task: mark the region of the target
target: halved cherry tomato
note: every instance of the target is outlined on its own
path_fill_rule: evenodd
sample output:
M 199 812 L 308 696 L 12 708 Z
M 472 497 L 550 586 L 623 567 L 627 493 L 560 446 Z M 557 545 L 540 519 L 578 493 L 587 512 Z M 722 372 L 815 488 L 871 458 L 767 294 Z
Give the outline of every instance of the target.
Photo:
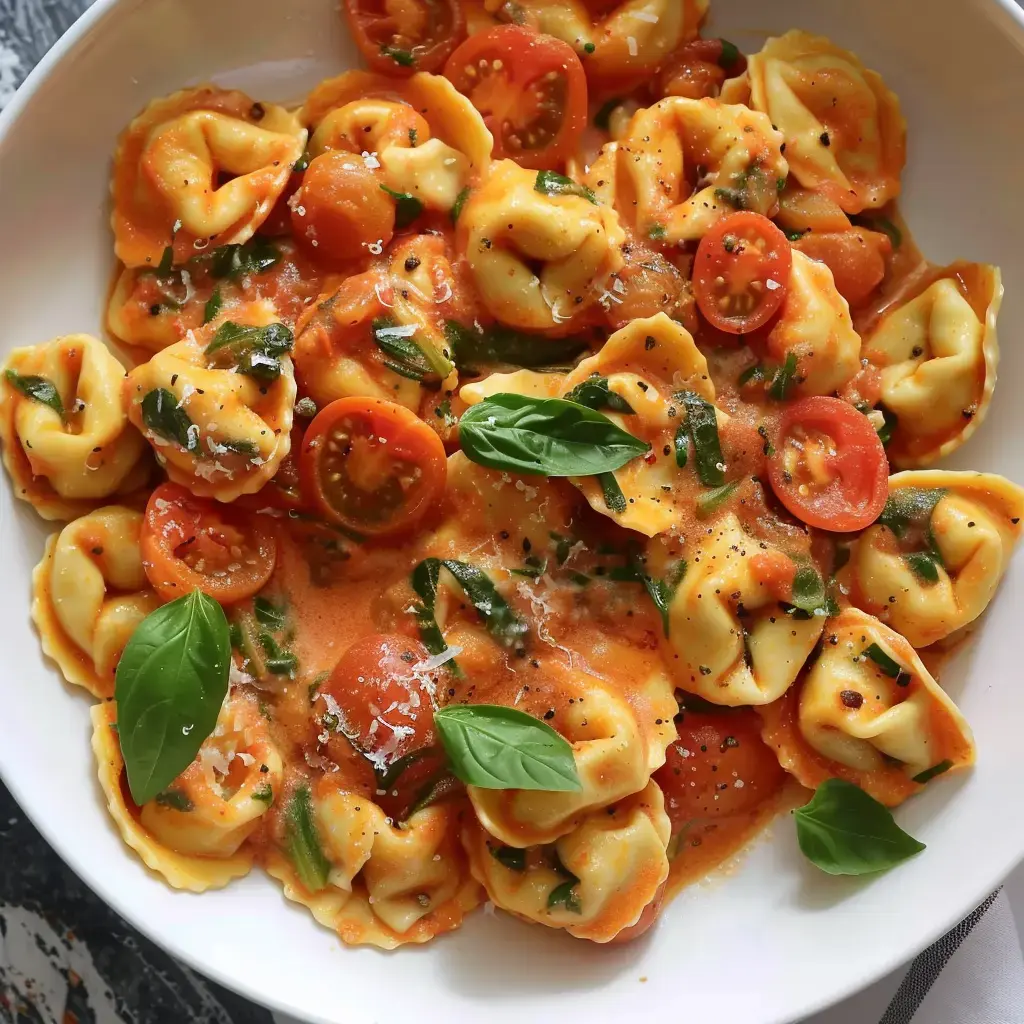
M 564 41 L 515 25 L 502 25 L 468 38 L 450 57 L 443 72 L 459 91 L 466 95 L 481 114 L 494 139 L 494 158 L 510 158 L 525 168 L 557 169 L 576 149 L 587 122 L 587 82 L 582 65 L 574 49 Z
M 344 0 L 344 10 L 353 38 L 370 68 L 386 74 L 405 76 L 418 72 L 435 72 L 441 67 L 464 33 L 464 18 L 461 4 L 456 0 Z
M 881 512 L 888 495 L 888 463 L 882 443 L 867 417 L 840 399 L 822 396 L 802 399 L 791 404 L 782 415 L 774 454 L 769 463 L 769 478 L 777 497 L 792 514 L 810 526 L 834 532 L 853 532 L 869 526 Z
M 196 496 L 180 485 L 165 482 L 154 490 L 147 503 L 140 539 L 143 564 L 147 577 L 163 599 L 171 600 L 197 589 L 222 603 L 237 602 L 253 596 L 261 590 L 272 574 L 276 563 L 277 543 L 271 522 L 232 506 Z
M 826 264 L 832 272 L 836 288 L 853 308 L 865 301 L 881 282 L 885 274 L 887 260 L 892 251 L 892 242 L 886 234 L 855 226 L 843 231 L 822 233 L 811 231 L 803 235 L 793 246 L 811 258 Z
M 696 99 L 717 96 L 725 79 L 741 75 L 746 68 L 746 59 L 732 44 L 720 39 L 696 39 L 686 43 L 670 56 L 659 72 L 657 82 L 657 93 L 661 96 L 679 96 Z
M 786 295 L 792 264 L 791 246 L 783 233 L 767 218 L 750 210 L 728 215 L 716 224 L 700 241 L 694 262 L 693 281 L 696 300 L 700 311 L 712 326 L 731 334 L 747 334 L 764 325 L 779 309 Z
M 351 397 L 336 400 L 319 412 L 307 429 L 300 458 L 301 491 L 312 499 L 326 518 L 340 525 L 365 534 L 382 535 L 404 530 L 416 523 L 439 498 L 445 486 L 447 465 L 443 443 L 430 427 L 404 407 L 383 400 Z
M 668 746 L 665 764 L 653 777 L 664 793 L 666 810 L 675 832 L 691 821 L 723 818 L 749 812 L 777 791 L 785 777 L 775 755 L 760 737 L 760 718 L 750 709 L 730 710 L 708 713 L 685 711 L 677 724 L 677 739 Z

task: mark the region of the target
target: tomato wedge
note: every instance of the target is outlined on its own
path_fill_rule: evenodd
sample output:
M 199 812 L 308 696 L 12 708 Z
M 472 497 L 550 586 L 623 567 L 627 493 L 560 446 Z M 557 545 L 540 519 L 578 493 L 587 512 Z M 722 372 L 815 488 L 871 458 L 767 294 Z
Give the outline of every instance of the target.
M 140 538 L 143 565 L 149 581 L 164 600 L 172 600 L 198 589 L 221 603 L 234 603 L 253 596 L 261 590 L 272 574 L 276 563 L 277 545 L 274 530 L 268 518 L 250 514 L 239 508 L 196 496 L 180 485 L 165 482 L 154 490 L 147 503 Z
M 750 210 L 728 215 L 716 224 L 700 241 L 694 262 L 693 281 L 696 302 L 705 319 L 713 326 L 724 332 L 737 335 L 749 333 L 764 325 L 779 309 L 786 295 L 792 264 L 792 250 L 789 242 L 781 230 L 765 217 Z
M 769 463 L 769 478 L 777 497 L 792 514 L 812 527 L 835 532 L 853 532 L 869 526 L 883 510 L 888 494 L 888 463 L 882 443 L 867 417 L 840 399 L 822 396 L 806 398 L 795 402 L 787 408 L 781 419 L 774 454 Z
M 734 45 L 725 40 L 712 38 L 704 39 L 698 38 L 686 43 L 670 56 L 658 73 L 656 91 L 661 96 L 679 96 L 695 99 L 718 96 L 724 80 L 743 74 L 747 61 Z
M 474 104 L 494 138 L 494 159 L 510 158 L 524 167 L 534 169 L 557 169 L 575 152 L 587 122 L 587 83 L 582 64 L 570 44 L 517 25 L 501 25 L 467 39 L 450 57 L 444 69 L 445 76 Z
M 464 19 L 461 4 L 456 0 L 345 0 L 343 9 L 353 38 L 370 68 L 385 74 L 407 76 L 417 72 L 434 72 L 440 69 L 464 33 Z
M 372 535 L 393 534 L 414 525 L 440 497 L 445 485 L 447 465 L 443 443 L 431 428 L 406 408 L 383 400 L 353 397 L 335 400 L 318 413 L 305 433 L 300 461 L 301 488 L 328 520 L 354 531 Z

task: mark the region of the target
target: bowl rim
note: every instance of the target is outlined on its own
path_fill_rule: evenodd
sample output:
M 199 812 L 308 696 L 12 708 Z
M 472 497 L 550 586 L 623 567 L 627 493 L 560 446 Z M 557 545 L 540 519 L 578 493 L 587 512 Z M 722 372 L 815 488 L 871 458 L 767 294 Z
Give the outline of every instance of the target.
M 336 1020 L 318 1014 L 312 1015 L 273 994 L 255 991 L 247 979 L 221 970 L 216 964 L 203 963 L 197 954 L 151 926 L 139 908 L 129 905 L 109 878 L 91 871 L 76 857 L 74 845 L 66 843 L 37 816 L 0 758 L 0 778 L 20 809 L 64 865 L 106 905 L 163 952 L 208 979 L 270 1011 L 291 1016 L 302 1013 L 301 1021 L 310 1024 L 337 1024 Z M 141 6 L 144 0 L 94 0 L 55 42 L 30 71 L 0 114 L 0 148 L 28 105 L 49 79 L 53 71 L 109 19 Z M 763 1024 L 798 1024 L 802 1020 L 838 1005 L 902 966 L 910 967 L 913 959 L 980 907 L 991 893 L 1000 889 L 1007 876 L 1024 861 L 1024 848 L 1007 859 L 994 890 L 990 882 L 978 885 L 969 903 L 952 908 L 939 926 L 929 930 L 923 940 L 902 957 L 894 957 L 838 986 L 827 996 L 807 1001 L 797 1018 L 772 1018 Z M 1024 52 L 1024 0 L 973 0 L 973 6 L 980 11 L 987 10 L 1005 36 L 1016 29 Z

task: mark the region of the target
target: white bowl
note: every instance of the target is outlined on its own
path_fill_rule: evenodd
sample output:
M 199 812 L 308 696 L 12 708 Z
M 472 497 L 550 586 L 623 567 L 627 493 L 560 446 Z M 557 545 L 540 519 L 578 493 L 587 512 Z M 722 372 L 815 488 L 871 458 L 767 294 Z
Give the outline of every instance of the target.
M 646 939 L 630 946 L 605 948 L 478 912 L 455 935 L 392 954 L 344 947 L 258 871 L 222 891 L 197 896 L 171 891 L 126 850 L 103 809 L 89 746 L 88 700 L 62 683 L 42 655 L 28 616 L 29 578 L 48 530 L 4 483 L 0 500 L 0 561 L 7 584 L 0 593 L 4 669 L 0 675 L 0 772 L 22 807 L 65 860 L 109 904 L 176 956 L 252 999 L 304 1018 L 350 1024 L 489 1019 L 490 1024 L 653 1018 L 655 1013 L 748 1024 L 788 1022 L 842 998 L 904 962 L 971 910 L 1024 856 L 1020 747 L 1024 707 L 1018 613 L 1024 595 L 1024 558 L 1016 559 L 976 638 L 942 676 L 977 733 L 978 766 L 970 775 L 931 787 L 899 811 L 899 821 L 929 847 L 902 868 L 870 881 L 829 878 L 802 861 L 785 818 L 725 879 L 685 890 Z M 109 160 L 119 131 L 149 99 L 209 78 L 264 99 L 298 100 L 311 85 L 355 59 L 331 0 L 100 0 L 35 70 L 0 119 L 0 230 L 6 270 L 0 277 L 3 348 L 33 343 L 70 331 L 99 331 L 113 256 L 107 220 Z M 1009 0 L 859 0 L 713 1 L 711 31 L 755 51 L 766 34 L 797 27 L 830 35 L 882 73 L 901 98 L 911 131 L 903 207 L 925 253 L 938 262 L 962 258 L 1001 264 L 1007 289 L 1000 325 L 1003 342 L 1002 382 L 987 422 L 950 464 L 999 472 L 1024 483 L 1024 402 L 1016 392 L 1024 383 L 1024 207 L 1019 194 L 1024 155 L 1024 20 Z

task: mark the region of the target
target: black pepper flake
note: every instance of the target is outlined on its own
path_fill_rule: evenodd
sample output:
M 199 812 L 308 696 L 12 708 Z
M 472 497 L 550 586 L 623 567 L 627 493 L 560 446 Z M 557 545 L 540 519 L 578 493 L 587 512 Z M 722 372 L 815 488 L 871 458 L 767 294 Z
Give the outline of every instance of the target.
M 178 374 L 173 374 L 170 381 L 171 385 L 173 386 L 175 385 L 178 378 Z
M 827 130 L 820 135 L 819 140 L 822 145 L 826 147 L 830 147 L 830 139 Z
M 420 266 L 420 260 L 415 256 L 410 256 L 405 261 L 404 265 L 407 272 L 412 272 Z
M 860 692 L 853 690 L 843 690 L 840 694 L 840 698 L 844 706 L 851 709 L 858 709 L 862 706 L 864 698 Z
M 545 720 L 550 720 L 554 718 L 555 714 L 555 709 L 548 709 L 543 716 Z
M 645 350 L 650 351 L 656 347 L 656 342 L 655 338 L 651 336 L 647 336 L 645 339 Z
M 103 547 L 97 546 L 91 549 L 93 555 L 98 556 L 103 555 L 104 551 Z
M 250 109 L 250 117 L 252 120 L 259 121 L 263 119 L 266 112 L 264 106 L 259 102 L 254 102 Z

